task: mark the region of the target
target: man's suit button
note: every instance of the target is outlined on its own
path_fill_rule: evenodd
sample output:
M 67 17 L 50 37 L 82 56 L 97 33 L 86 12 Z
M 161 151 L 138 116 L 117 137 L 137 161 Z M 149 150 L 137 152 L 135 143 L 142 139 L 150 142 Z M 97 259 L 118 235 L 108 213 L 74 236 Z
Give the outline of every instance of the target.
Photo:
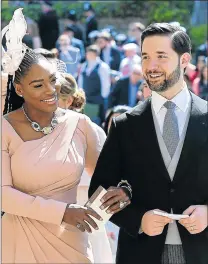
M 170 190 L 170 193 L 174 193 L 175 191 L 174 187 L 173 189 L 172 187 Z

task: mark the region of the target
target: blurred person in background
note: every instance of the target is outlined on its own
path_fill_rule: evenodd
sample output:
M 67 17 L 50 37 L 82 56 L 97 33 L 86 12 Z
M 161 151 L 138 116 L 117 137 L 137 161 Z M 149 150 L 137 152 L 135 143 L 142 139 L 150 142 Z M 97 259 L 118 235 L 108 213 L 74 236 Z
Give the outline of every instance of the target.
M 53 53 L 53 51 L 46 50 L 48 49 L 38 48 L 40 49 L 34 49 L 34 51 L 35 53 L 43 56 L 52 63 L 53 67 L 57 70 L 57 73 L 65 73 L 67 72 L 67 68 L 65 63 L 61 60 L 60 61 L 57 57 L 56 49 Z
M 110 92 L 110 85 L 111 87 L 110 78 L 110 69 L 108 65 L 99 58 L 100 52 L 99 46 L 93 45 L 86 48 L 86 61 L 81 67 L 80 74 L 78 80 L 78 86 L 83 88 L 85 92 L 86 96 L 86 102 L 87 100 L 86 108 L 91 108 L 95 115 L 95 116 L 92 120 L 100 125 L 103 121 L 106 107 L 107 103 L 107 99 Z
M 67 73 L 62 73 L 60 77 L 61 77 L 60 83 L 61 83 L 60 87 L 59 100 L 59 107 L 61 107 L 63 109 L 67 109 L 72 110 L 78 112 L 82 112 L 83 109 L 86 101 L 85 94 L 83 90 L 78 88 L 76 81 L 72 75 Z
M 132 109 L 132 108 L 126 105 L 118 105 L 108 109 L 106 113 L 105 120 L 102 126 L 106 134 L 107 135 L 108 135 L 111 125 L 113 118 L 114 118 Z
M 132 107 L 134 107 L 138 102 L 140 98 L 138 98 L 138 91 L 143 81 L 143 79 L 142 70 L 140 65 L 135 64 L 132 66 L 132 70 L 131 73 L 129 77 L 124 77 L 119 79 L 117 83 L 115 85 L 109 96 L 109 104 L 108 104 L 110 108 L 117 105 L 126 105 Z
M 196 54 L 195 63 L 196 65 L 198 61 L 198 57 L 201 56 L 208 57 L 208 37 L 207 35 L 207 39 L 205 43 L 201 45 L 196 49 Z
M 27 28 L 27 32 L 28 34 L 24 36 L 23 41 L 27 46 L 34 49 L 39 48 L 41 48 L 42 45 L 39 33 L 38 25 L 37 24 L 34 20 L 29 17 L 26 17 Z
M 104 32 L 104 31 L 99 34 L 96 42 L 99 47 L 100 47 L 101 51 L 100 56 L 101 60 L 108 64 L 111 69 L 114 70 L 118 71 L 119 69 L 120 64 L 121 60 L 121 56 L 120 52 L 116 47 L 111 45 L 111 36 L 108 32 Z
M 68 26 L 71 26 L 73 28 L 74 34 L 74 38 L 78 39 L 82 41 L 84 41 L 83 36 L 83 32 L 80 26 L 78 25 L 77 20 L 77 16 L 76 11 L 72 9 L 73 10 L 69 10 L 67 17 L 69 24 L 68 22 Z
M 79 49 L 80 51 L 81 59 L 82 63 L 85 59 L 85 50 L 83 41 L 80 40 L 74 37 L 74 27 L 69 25 L 67 26 L 66 26 L 63 33 L 62 34 L 62 35 L 66 35 L 70 38 L 70 42 L 72 46 Z M 60 45 L 58 39 L 56 42 L 56 47 L 58 50 Z
M 206 100 L 208 100 L 208 67 L 206 63 L 202 69 L 201 68 L 201 72 L 200 76 L 195 79 L 193 83 L 192 91 L 197 95 L 203 99 Z
M 189 63 L 188 67 L 186 69 L 186 73 L 191 83 L 192 85 L 194 81 L 197 77 L 199 77 L 200 76 L 202 68 L 205 66 L 206 57 L 204 56 L 198 56 L 197 64 L 195 65 Z
M 69 36 L 65 35 L 61 35 L 58 40 L 59 48 L 59 59 L 66 63 L 67 68 L 67 72 L 71 74 L 76 78 L 78 77 L 78 74 L 79 64 L 81 60 L 80 51 L 79 49 L 72 46 L 71 43 Z
M 143 79 L 142 83 L 139 88 L 137 95 L 138 101 L 143 101 L 147 99 L 147 98 L 151 96 L 151 91 L 146 81 L 144 80 Z
M 129 38 L 128 42 L 131 43 L 135 43 L 138 47 L 138 53 L 140 56 L 141 44 L 141 35 L 142 31 L 146 28 L 145 27 L 142 23 L 138 22 L 134 22 L 134 23 L 129 24 L 128 34 L 130 38 Z
M 85 37 L 85 43 L 87 47 L 90 43 L 89 42 L 89 36 L 90 32 L 97 30 L 98 30 L 98 24 L 97 20 L 95 16 L 95 12 L 90 3 L 86 2 L 83 7 L 84 15 L 86 19 Z
M 53 6 L 52 1 L 48 1 L 46 0 L 41 2 L 42 13 L 38 21 L 39 32 L 42 44 L 42 47 L 49 50 L 55 47 L 56 40 L 58 39 L 59 35 L 59 28 L 58 17 L 55 10 L 54 10 L 52 6 Z
M 136 64 L 141 64 L 141 57 L 137 55 L 138 51 L 138 46 L 134 43 L 128 43 L 123 46 L 124 54 L 125 54 L 125 58 L 121 61 L 120 66 L 120 71 L 124 77 L 127 76 L 129 76 L 132 70 L 133 65 Z

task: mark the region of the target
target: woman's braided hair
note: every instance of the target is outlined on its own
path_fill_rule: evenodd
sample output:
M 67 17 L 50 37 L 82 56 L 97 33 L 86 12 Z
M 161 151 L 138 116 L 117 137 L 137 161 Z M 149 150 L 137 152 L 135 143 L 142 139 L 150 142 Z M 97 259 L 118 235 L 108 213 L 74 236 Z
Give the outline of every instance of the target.
M 23 105 L 24 101 L 24 99 L 16 94 L 14 83 L 19 84 L 20 84 L 21 78 L 25 76 L 28 72 L 33 64 L 37 64 L 39 60 L 42 56 L 39 55 L 35 53 L 32 49 L 28 48 L 27 48 L 26 52 L 20 65 L 19 66 L 18 70 L 16 71 L 14 76 L 10 75 L 8 77 L 7 88 L 7 92 L 6 96 L 4 109 L 3 113 L 4 115 L 19 108 Z

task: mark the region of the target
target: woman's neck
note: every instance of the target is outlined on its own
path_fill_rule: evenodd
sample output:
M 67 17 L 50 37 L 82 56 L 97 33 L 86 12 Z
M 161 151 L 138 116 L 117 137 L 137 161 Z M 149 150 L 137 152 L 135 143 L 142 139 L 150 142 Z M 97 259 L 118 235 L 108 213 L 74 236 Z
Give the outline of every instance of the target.
M 46 127 L 46 126 L 50 125 L 52 119 L 54 115 L 54 113 L 48 112 L 44 112 L 27 106 L 29 105 L 25 104 L 23 106 L 26 114 L 29 118 L 31 121 L 36 122 L 42 127 Z

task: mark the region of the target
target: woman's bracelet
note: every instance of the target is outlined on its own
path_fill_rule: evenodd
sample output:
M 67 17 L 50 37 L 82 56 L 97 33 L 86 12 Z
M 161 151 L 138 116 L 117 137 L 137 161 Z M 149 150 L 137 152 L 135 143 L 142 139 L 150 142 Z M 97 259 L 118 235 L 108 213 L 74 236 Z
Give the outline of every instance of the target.
M 127 180 L 122 180 L 118 183 L 117 187 L 121 187 L 126 189 L 126 191 L 127 189 L 130 195 L 130 200 L 132 197 L 132 188 L 130 184 L 129 184 Z

